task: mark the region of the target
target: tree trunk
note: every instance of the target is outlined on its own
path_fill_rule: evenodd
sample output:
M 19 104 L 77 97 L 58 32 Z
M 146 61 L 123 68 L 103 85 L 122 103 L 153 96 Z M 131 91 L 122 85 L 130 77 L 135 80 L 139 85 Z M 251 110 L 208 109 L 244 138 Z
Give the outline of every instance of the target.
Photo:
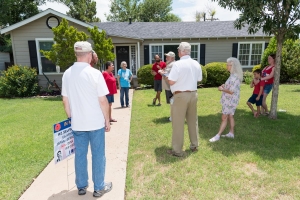
M 279 92 L 280 78 L 281 60 L 282 50 L 284 39 L 284 34 L 280 33 L 277 36 L 277 48 L 276 55 L 274 77 L 274 81 L 272 95 L 271 105 L 269 117 L 271 119 L 277 119 L 277 105 Z

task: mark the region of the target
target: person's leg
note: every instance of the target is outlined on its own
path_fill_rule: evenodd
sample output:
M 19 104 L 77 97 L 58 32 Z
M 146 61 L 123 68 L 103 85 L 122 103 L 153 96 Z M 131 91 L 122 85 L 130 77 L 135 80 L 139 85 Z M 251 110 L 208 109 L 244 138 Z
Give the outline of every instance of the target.
M 112 108 L 111 110 L 112 103 L 109 103 L 109 119 L 112 120 L 111 112 Z
M 262 106 L 264 110 L 264 113 L 268 113 L 268 108 L 266 102 L 266 101 L 268 94 L 266 93 L 264 93 L 263 96 Z
M 157 91 L 156 98 L 157 99 L 159 104 L 161 104 L 160 96 L 161 92 L 162 91 Z
M 87 132 L 77 131 L 73 131 L 74 140 L 75 148 L 76 146 L 75 155 L 75 170 L 76 180 L 75 180 L 77 188 L 79 189 L 86 188 L 88 185 L 88 180 L 87 161 L 87 157 L 89 141 L 89 136 Z
M 221 124 L 219 130 L 220 131 L 216 134 L 220 136 L 225 129 L 227 125 L 228 117 L 228 115 L 224 114 L 222 114 L 221 121 L 222 119 Z
M 257 113 L 255 117 L 259 117 L 260 111 L 261 106 L 257 106 L 257 112 L 255 113 Z
M 197 104 L 198 96 L 197 92 L 194 92 L 190 93 L 186 93 L 190 96 L 186 114 L 186 119 L 188 127 L 189 136 L 190 140 L 190 148 L 193 149 L 197 148 L 199 146 L 198 133 L 198 121 L 197 108 Z
M 257 114 L 257 113 L 254 109 L 251 102 L 248 101 L 247 104 L 248 106 L 251 110 L 254 116 L 255 118 Z
M 158 83 L 157 82 L 158 86 L 157 98 L 159 102 L 158 106 L 159 105 L 161 104 L 161 98 L 160 98 L 162 90 L 162 80 L 157 81 Z
M 157 80 L 154 80 L 154 90 L 156 93 L 156 95 L 154 99 L 153 100 L 153 105 L 157 104 L 156 103 L 157 97 L 157 93 L 158 89 Z
M 129 105 L 129 87 L 124 88 L 125 90 L 125 99 L 126 107 L 130 106 Z
M 125 90 L 124 92 L 124 87 L 121 87 L 120 92 L 120 102 L 122 107 L 124 107 L 124 94 Z
M 172 108 L 172 149 L 175 154 L 179 156 L 183 155 L 182 149 L 184 141 L 184 131 L 185 115 L 187 108 L 187 102 L 186 98 L 185 93 L 180 93 L 173 96 L 174 100 Z
M 235 124 L 234 115 L 229 115 L 230 129 L 230 133 L 234 134 L 234 128 Z
M 91 147 L 92 159 L 92 174 L 94 185 L 94 189 L 95 191 L 102 190 L 104 186 L 105 169 L 106 165 L 105 148 L 105 128 L 104 128 L 93 131 L 90 131 L 89 134 Z

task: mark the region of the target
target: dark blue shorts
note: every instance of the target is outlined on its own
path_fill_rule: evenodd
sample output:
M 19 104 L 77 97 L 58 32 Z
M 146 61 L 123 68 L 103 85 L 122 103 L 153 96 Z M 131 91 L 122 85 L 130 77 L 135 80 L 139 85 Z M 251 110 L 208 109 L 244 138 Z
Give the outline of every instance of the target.
M 108 102 L 109 103 L 113 103 L 114 101 L 114 95 L 106 95 Z
M 248 102 L 253 103 L 251 104 L 256 104 L 256 106 L 261 106 L 262 105 L 263 95 L 261 95 L 259 100 L 257 102 L 256 99 L 258 95 L 257 94 L 253 94 L 249 99 Z

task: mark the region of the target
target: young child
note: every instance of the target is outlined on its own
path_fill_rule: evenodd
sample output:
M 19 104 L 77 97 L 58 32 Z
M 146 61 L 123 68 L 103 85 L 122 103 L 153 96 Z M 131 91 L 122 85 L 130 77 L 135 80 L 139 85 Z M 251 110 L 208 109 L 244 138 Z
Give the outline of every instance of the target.
M 263 90 L 265 83 L 265 81 L 261 81 L 261 71 L 260 69 L 256 69 L 253 73 L 254 77 L 250 85 L 250 89 L 251 88 L 255 87 L 254 88 L 252 96 L 250 97 L 247 103 L 247 104 L 253 113 L 254 117 L 258 117 L 260 113 L 260 109 L 262 105 L 263 95 Z M 257 110 L 255 111 L 252 105 L 255 103 L 257 107 Z

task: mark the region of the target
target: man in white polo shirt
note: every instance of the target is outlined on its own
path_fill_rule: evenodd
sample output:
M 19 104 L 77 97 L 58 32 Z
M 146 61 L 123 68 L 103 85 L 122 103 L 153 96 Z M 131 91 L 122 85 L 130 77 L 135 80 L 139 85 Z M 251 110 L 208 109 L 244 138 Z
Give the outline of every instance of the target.
M 172 150 L 168 150 L 167 153 L 179 157 L 184 155 L 182 149 L 184 141 L 184 128 L 185 118 L 187 122 L 190 141 L 190 148 L 193 152 L 197 150 L 198 145 L 199 147 L 198 136 L 198 127 L 197 104 L 198 97 L 197 90 L 197 82 L 202 81 L 202 71 L 199 63 L 190 57 L 191 47 L 189 43 L 185 42 L 181 42 L 178 48 L 178 53 L 180 60 L 175 62 L 170 73 L 168 77 L 169 83 L 173 94 L 172 117 Z
M 92 58 L 92 49 L 91 44 L 85 41 L 81 41 L 74 44 L 74 49 L 77 60 L 71 67 L 64 72 L 62 79 L 62 92 L 64 107 L 68 118 L 71 118 L 75 147 L 75 167 L 76 183 L 79 195 L 85 195 L 88 184 L 87 159 L 88 146 L 90 142 L 92 157 L 92 174 L 94 185 L 93 197 L 99 197 L 112 190 L 112 182 L 106 183 L 104 182 L 106 162 L 105 153 L 105 132 L 110 131 L 110 125 L 108 109 L 109 107 L 106 96 L 109 92 L 103 77 L 100 71 L 90 66 Z

